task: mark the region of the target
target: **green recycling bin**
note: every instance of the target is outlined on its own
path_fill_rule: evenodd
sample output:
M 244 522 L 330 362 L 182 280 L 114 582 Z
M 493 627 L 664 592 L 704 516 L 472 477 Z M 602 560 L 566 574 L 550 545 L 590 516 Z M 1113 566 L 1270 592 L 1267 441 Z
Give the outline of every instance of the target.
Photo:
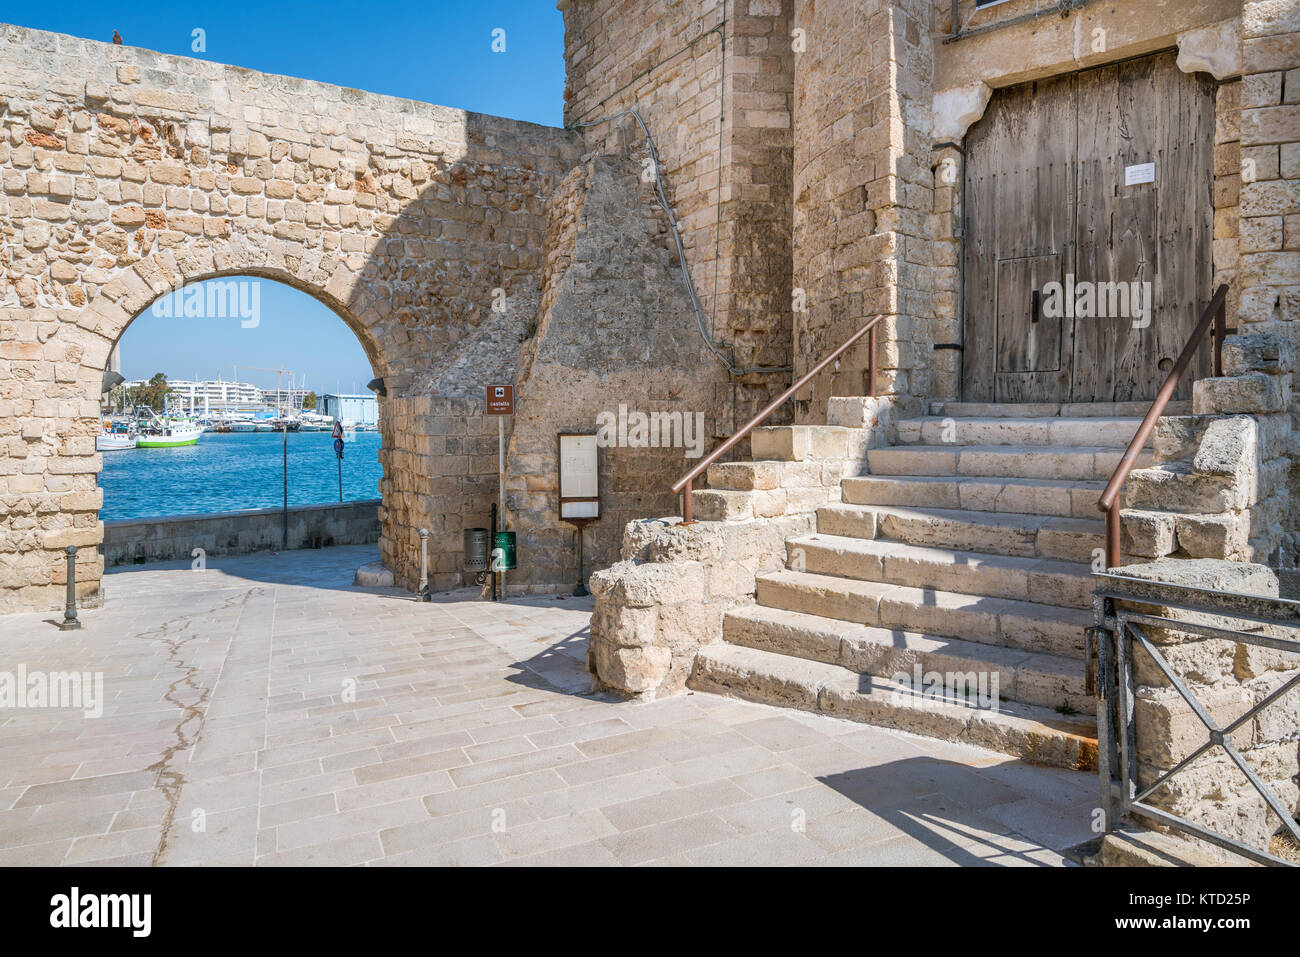
M 516 568 L 516 556 L 515 533 L 511 531 L 496 532 L 493 543 L 493 554 L 492 571 L 508 571 Z

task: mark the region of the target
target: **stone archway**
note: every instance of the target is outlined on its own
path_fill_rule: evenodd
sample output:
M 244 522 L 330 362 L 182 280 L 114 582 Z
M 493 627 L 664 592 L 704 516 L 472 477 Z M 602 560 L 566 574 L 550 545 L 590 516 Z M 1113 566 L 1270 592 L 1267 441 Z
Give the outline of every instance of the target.
M 581 149 L 571 132 L 206 62 L 6 26 L 0 31 L 0 243 L 0 612 L 58 608 L 63 592 L 63 547 L 79 546 L 78 584 L 84 598 L 94 602 L 102 572 L 95 436 L 102 374 L 113 346 L 132 319 L 161 295 L 186 283 L 230 275 L 260 276 L 285 283 L 324 302 L 353 330 L 385 385 L 381 547 L 403 583 L 409 582 L 422 477 L 408 459 L 422 444 L 430 400 L 427 384 L 412 406 L 404 394 L 489 314 L 498 289 L 536 288 L 544 228 L 543 201 Z

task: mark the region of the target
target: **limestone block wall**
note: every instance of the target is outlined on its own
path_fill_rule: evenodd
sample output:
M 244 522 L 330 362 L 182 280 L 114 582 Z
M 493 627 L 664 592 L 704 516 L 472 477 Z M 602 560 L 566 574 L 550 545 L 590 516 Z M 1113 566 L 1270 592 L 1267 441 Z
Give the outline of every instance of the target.
M 1124 494 L 1123 541 L 1125 553 L 1152 558 L 1211 558 L 1279 565 L 1279 551 L 1285 539 L 1289 498 L 1285 484 L 1291 461 L 1286 453 L 1290 431 L 1292 349 L 1289 341 L 1273 333 L 1253 332 L 1228 337 L 1223 351 L 1225 376 L 1199 380 L 1194 387 L 1192 416 L 1164 416 L 1158 421 L 1154 439 L 1156 466 L 1131 472 Z
M 285 516 L 280 507 L 245 511 L 105 521 L 104 541 L 100 549 L 107 567 L 143 562 L 182 560 L 195 561 L 194 549 L 203 549 L 203 556 L 235 555 L 282 548 Z M 291 549 L 376 543 L 379 535 L 378 500 L 289 507 L 288 541 Z
M 384 408 L 392 410 L 387 419 L 381 419 L 381 428 L 392 422 L 391 438 L 386 431 L 380 456 L 384 474 L 381 480 L 383 533 L 379 539 L 381 557 L 399 587 L 414 589 L 420 580 L 420 528 L 431 531 L 427 544 L 430 587 L 434 590 L 447 590 L 473 584 L 475 573 L 464 571 L 463 530 L 470 527 L 490 528 L 490 508 L 499 497 L 498 426 L 494 417 L 486 416 L 484 395 L 464 396 L 414 395 L 389 400 Z M 507 437 L 511 423 L 506 417 Z
M 886 316 L 878 346 L 879 392 L 911 400 L 916 407 L 931 393 L 933 253 L 929 241 L 934 181 L 928 166 L 928 97 L 933 55 L 928 10 L 923 4 L 870 0 L 864 3 L 838 4 L 802 0 L 796 5 L 795 26 L 807 33 L 807 49 L 796 57 L 795 84 L 794 285 L 804 292 L 805 310 L 795 314 L 796 372 L 802 372 L 878 312 Z M 822 377 L 799 407 L 799 421 L 823 421 L 829 395 L 865 395 L 868 355 L 863 344 L 844 357 L 837 375 Z
M 492 304 L 535 297 L 541 263 L 545 198 L 580 154 L 580 138 L 569 132 L 128 47 L 6 26 L 0 28 L 0 502 L 0 611 L 59 607 L 64 545 L 82 546 L 82 588 L 93 595 L 100 567 L 97 475 L 102 463 L 94 448 L 101 377 L 110 351 L 134 316 L 165 292 L 204 278 L 244 274 L 283 281 L 327 303 L 353 329 L 389 393 L 381 403 L 386 463 L 421 452 L 419 435 L 397 432 L 415 421 L 396 404 L 406 394 L 462 399 L 483 390 L 452 358 L 479 348 L 501 321 Z M 383 513 L 386 555 L 402 569 L 411 565 L 412 526 L 400 524 L 438 511 L 414 500 L 436 469 L 390 476 Z M 492 351 L 484 369 L 500 375 L 501 356 Z M 527 307 L 507 321 L 527 326 Z
M 713 336 L 736 368 L 785 367 L 791 363 L 791 166 L 793 149 L 792 84 L 794 54 L 790 35 L 793 0 L 728 0 L 724 3 L 700 3 L 689 0 L 626 3 L 621 0 L 563 0 L 567 73 L 565 123 L 572 128 L 635 107 L 655 137 L 666 194 L 681 223 L 686 259 Z M 727 435 L 790 381 L 788 370 L 739 376 L 728 401 L 724 431 Z M 597 152 L 621 152 L 643 135 L 631 117 L 582 129 L 589 148 Z
M 1242 6 L 1241 167 L 1239 250 L 1240 319 L 1243 331 L 1258 329 L 1288 339 L 1294 352 L 1300 345 L 1300 42 L 1300 7 L 1284 0 L 1245 0 Z M 1289 475 L 1265 475 L 1266 493 L 1286 496 L 1281 562 L 1293 568 L 1300 557 L 1300 507 L 1296 503 L 1300 485 L 1295 426 L 1300 409 L 1300 400 L 1288 395 L 1284 400 L 1293 429 L 1275 430 L 1270 436 L 1277 459 L 1290 458 Z
M 676 517 L 629 522 L 624 535 L 623 560 L 591 576 L 590 587 L 595 600 L 587 665 L 602 686 L 624 694 L 648 698 L 667 696 L 684 690 L 699 648 L 722 640 L 722 617 L 728 609 L 753 600 L 756 575 L 784 567 L 786 538 L 811 532 L 815 525 L 812 511 L 764 519 L 730 522 L 703 521 L 683 527 Z
M 510 576 L 509 589 L 533 589 L 577 580 L 576 532 L 559 519 L 558 432 L 598 433 L 602 518 L 585 529 L 584 557 L 588 571 L 617 562 L 623 526 L 629 521 L 676 508 L 670 484 L 710 447 L 730 398 L 726 379 L 700 340 L 678 269 L 678 257 L 652 184 L 641 178 L 641 145 L 633 142 L 631 153 L 593 155 L 571 172 L 549 202 L 545 273 L 537 329 L 525 347 L 520 364 L 516 420 L 508 451 L 507 509 L 512 529 L 516 529 L 520 568 Z M 642 438 L 617 422 L 657 413 L 678 424 Z M 601 425 L 612 421 L 616 426 L 601 433 Z

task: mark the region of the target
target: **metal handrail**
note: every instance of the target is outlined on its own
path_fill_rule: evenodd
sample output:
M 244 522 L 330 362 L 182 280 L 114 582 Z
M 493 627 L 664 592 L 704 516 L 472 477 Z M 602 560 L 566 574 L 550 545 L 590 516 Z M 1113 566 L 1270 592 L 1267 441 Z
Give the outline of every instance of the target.
M 870 396 L 876 396 L 876 326 L 882 319 L 884 315 L 876 315 L 849 338 L 775 399 L 730 437 L 706 456 L 671 487 L 673 492 L 683 494 L 683 524 L 693 523 L 692 486 L 694 480 L 711 465 L 766 419 L 800 389 L 865 335 L 869 335 L 868 381 Z
M 1098 502 L 1098 507 L 1106 516 L 1106 568 L 1112 568 L 1121 565 L 1121 530 L 1119 494 L 1155 426 L 1168 404 L 1183 374 L 1213 323 L 1213 374 L 1217 377 L 1222 375 L 1222 345 L 1227 333 L 1226 322 L 1226 304 L 1227 284 L 1221 284 L 1210 301 L 1111 477 Z

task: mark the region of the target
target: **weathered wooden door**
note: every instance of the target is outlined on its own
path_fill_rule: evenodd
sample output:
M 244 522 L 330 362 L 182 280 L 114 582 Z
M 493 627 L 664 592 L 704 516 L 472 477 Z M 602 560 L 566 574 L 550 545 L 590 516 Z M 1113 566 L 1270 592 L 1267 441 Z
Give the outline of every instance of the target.
M 969 401 L 1034 402 L 1147 400 L 1153 398 L 1211 294 L 1213 80 L 1180 72 L 1171 52 L 997 91 L 981 121 L 967 134 L 965 192 L 963 398 Z M 1192 381 L 1208 371 L 1208 349 L 1185 379 L 1179 395 L 1189 395 Z

